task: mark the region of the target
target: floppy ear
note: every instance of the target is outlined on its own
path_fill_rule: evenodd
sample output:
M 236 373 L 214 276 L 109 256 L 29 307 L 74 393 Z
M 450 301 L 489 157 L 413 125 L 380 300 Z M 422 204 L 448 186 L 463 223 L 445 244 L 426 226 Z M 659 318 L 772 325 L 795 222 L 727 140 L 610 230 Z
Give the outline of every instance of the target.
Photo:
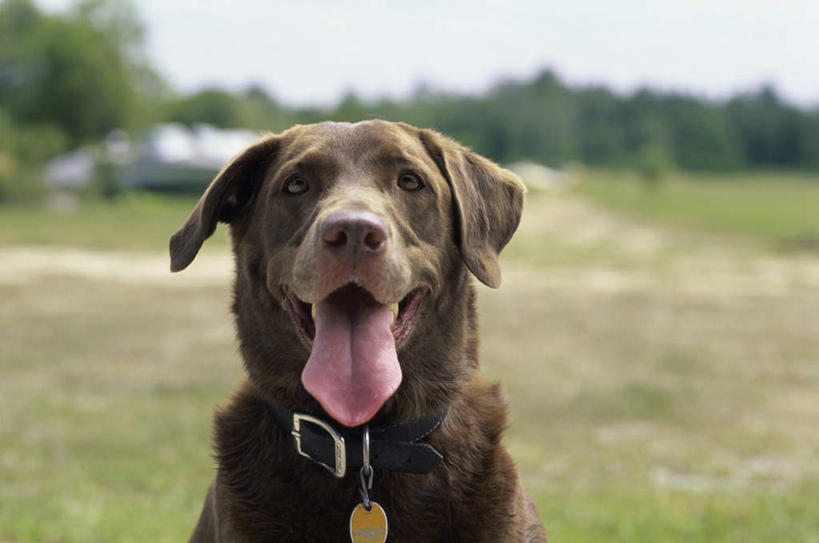
M 183 270 L 192 262 L 205 240 L 212 235 L 218 222 L 231 223 L 247 210 L 262 181 L 266 168 L 275 157 L 279 142 L 279 136 L 270 136 L 249 147 L 232 159 L 213 180 L 182 227 L 171 236 L 169 245 L 171 261 L 171 271 L 175 272 Z
M 508 242 L 519 225 L 524 201 L 525 187 L 515 174 L 476 154 L 450 139 L 431 131 L 421 131 L 421 140 L 450 186 L 453 197 L 453 206 L 461 251 L 468 268 L 481 282 L 496 289 L 501 283 L 501 273 L 498 261 L 499 254 Z

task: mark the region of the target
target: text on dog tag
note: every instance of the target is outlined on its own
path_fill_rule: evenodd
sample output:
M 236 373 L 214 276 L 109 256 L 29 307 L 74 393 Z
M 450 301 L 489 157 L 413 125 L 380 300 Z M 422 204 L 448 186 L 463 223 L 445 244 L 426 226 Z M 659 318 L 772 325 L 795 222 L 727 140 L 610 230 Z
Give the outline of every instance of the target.
M 363 503 L 356 506 L 351 515 L 350 520 L 350 534 L 352 543 L 385 543 L 388 531 L 388 524 L 386 515 L 382 507 L 375 502 L 371 502 L 371 509 L 368 513 Z

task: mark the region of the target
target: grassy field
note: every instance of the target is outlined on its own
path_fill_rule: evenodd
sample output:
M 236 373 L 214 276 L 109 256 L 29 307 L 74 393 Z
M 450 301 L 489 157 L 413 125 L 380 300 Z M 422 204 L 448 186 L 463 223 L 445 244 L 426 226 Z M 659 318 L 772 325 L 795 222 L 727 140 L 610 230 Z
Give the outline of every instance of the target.
M 555 542 L 644 541 L 749 542 L 819 542 L 819 254 L 793 243 L 783 252 L 783 239 L 817 231 L 819 216 L 800 215 L 806 202 L 816 202 L 819 186 L 806 180 L 757 178 L 748 187 L 729 179 L 697 181 L 678 177 L 658 191 L 644 193 L 632 179 L 590 173 L 575 193 L 559 195 L 531 194 L 521 231 L 503 257 L 505 285 L 498 291 L 480 288 L 484 373 L 503 380 L 513 412 L 506 440 Z M 83 542 L 185 541 L 198 515 L 213 468 L 209 445 L 210 413 L 227 398 L 241 372 L 228 313 L 230 261 L 223 232 L 182 275 L 167 274 L 166 238 L 185 218 L 194 201 L 132 197 L 113 206 L 93 205 L 74 213 L 0 209 L 0 520 L 0 541 Z M 696 204 L 696 195 L 708 193 L 746 219 L 736 222 Z M 757 223 L 752 218 L 766 198 L 774 210 Z
M 646 184 L 633 174 L 590 171 L 581 175 L 582 181 L 579 188 L 584 195 L 612 208 L 670 224 L 751 237 L 771 242 L 782 248 L 798 248 L 819 249 L 819 177 L 800 174 L 745 173 L 728 176 L 677 174 L 666 179 L 654 190 L 646 190 Z
M 66 246 L 105 250 L 132 250 L 158 252 L 167 247 L 169 237 L 185 220 L 196 202 L 196 198 L 170 197 L 147 193 L 125 194 L 113 203 L 91 201 L 52 206 L 35 212 L 29 207 L 0 207 L 0 246 Z M 227 234 L 220 229 L 210 241 L 211 245 L 226 246 Z

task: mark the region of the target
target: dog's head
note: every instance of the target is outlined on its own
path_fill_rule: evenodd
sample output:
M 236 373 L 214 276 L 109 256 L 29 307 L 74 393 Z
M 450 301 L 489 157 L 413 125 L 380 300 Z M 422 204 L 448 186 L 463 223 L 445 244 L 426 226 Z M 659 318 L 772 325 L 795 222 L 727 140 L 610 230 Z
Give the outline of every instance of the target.
M 469 367 L 466 344 L 468 301 L 466 268 L 485 284 L 496 288 L 500 282 L 498 255 L 517 227 L 522 210 L 524 187 L 514 175 L 435 132 L 383 121 L 327 123 L 297 127 L 263 139 L 237 156 L 217 175 L 185 223 L 170 239 L 171 269 L 176 272 L 187 267 L 220 221 L 230 224 L 237 267 L 235 311 L 244 358 L 253 382 L 292 405 L 305 390 L 336 420 L 350 427 L 368 422 L 388 401 L 404 405 L 404 412 L 419 411 L 450 396 Z

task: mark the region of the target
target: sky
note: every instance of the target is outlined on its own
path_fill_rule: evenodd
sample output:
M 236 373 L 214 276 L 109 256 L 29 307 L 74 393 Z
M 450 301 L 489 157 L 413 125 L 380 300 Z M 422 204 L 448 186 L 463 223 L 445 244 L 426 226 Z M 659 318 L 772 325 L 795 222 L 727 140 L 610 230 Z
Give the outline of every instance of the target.
M 819 106 L 819 0 L 572 0 L 556 1 L 470 0 L 337 1 L 323 0 L 136 0 L 137 9 L 147 27 L 146 48 L 149 58 L 177 91 L 188 92 L 212 85 L 239 90 L 258 83 L 277 99 L 291 105 L 331 105 L 351 90 L 366 98 L 408 96 L 421 82 L 433 89 L 478 94 L 500 79 L 525 79 L 548 67 L 570 84 L 603 84 L 622 94 L 644 86 L 718 99 L 771 82 L 787 100 L 802 106 Z M 48 11 L 64 11 L 72 0 L 34 0 Z

